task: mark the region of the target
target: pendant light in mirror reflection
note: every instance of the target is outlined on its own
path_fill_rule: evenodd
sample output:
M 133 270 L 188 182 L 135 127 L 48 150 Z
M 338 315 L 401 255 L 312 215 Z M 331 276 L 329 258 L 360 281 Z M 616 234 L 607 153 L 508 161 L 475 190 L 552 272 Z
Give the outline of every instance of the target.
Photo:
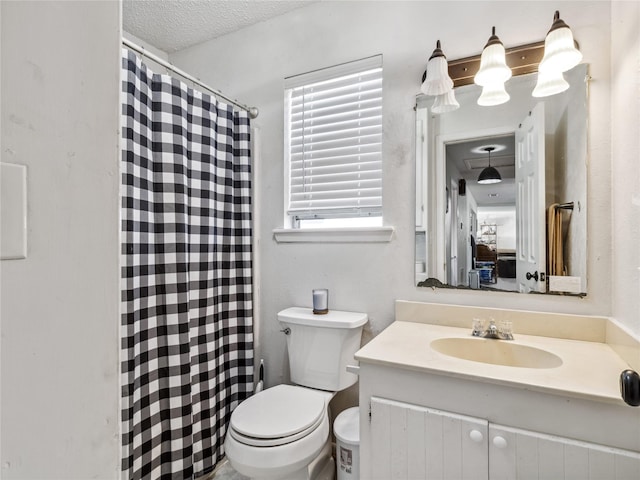
M 478 178 L 477 182 L 480 184 L 493 184 L 501 182 L 502 180 L 501 176 L 497 169 L 491 166 L 491 154 L 496 148 L 492 146 L 489 146 L 482 149 L 488 153 L 488 167 L 484 168 L 481 172 Z
M 441 48 L 440 40 L 438 40 L 434 51 L 429 59 L 421 88 L 421 91 L 426 95 L 435 97 L 435 101 L 431 110 L 433 114 L 438 114 L 452 111 L 460 107 L 455 98 L 455 94 L 453 88 L 453 82 L 449 75 L 447 59 Z

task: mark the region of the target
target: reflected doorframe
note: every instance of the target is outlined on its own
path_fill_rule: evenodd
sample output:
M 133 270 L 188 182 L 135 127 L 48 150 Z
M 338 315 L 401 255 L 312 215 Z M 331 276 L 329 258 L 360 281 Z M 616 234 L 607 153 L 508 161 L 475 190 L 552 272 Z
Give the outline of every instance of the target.
M 427 209 L 427 223 L 430 229 L 434 233 L 436 241 L 427 244 L 427 258 L 432 258 L 433 262 L 428 262 L 427 269 L 428 277 L 436 278 L 443 283 L 447 283 L 447 271 L 448 265 L 446 254 L 445 235 L 447 235 L 445 218 L 446 200 L 446 148 L 448 144 L 459 143 L 493 137 L 515 135 L 516 129 L 506 126 L 493 128 L 437 135 L 435 138 L 434 151 L 435 164 L 428 169 L 434 174 L 430 176 L 429 187 L 435 196 L 435 201 L 430 204 L 434 207 Z

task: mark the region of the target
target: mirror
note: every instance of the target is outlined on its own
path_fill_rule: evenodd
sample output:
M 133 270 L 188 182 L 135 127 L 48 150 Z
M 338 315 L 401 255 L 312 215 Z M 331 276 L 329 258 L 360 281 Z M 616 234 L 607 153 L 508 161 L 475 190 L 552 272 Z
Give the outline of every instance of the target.
M 582 64 L 563 74 L 571 87 L 562 93 L 542 98 L 531 97 L 538 74 L 515 76 L 507 82 L 506 88 L 511 97 L 507 103 L 489 108 L 476 105 L 482 87 L 471 85 L 455 88 L 460 109 L 436 116 L 429 112 L 434 97 L 418 96 L 416 106 L 416 185 L 415 278 L 417 286 L 506 291 L 514 292 L 586 295 L 587 287 L 586 265 L 587 245 L 587 108 L 588 78 L 587 65 Z M 500 183 L 478 184 L 478 176 L 489 166 L 496 169 L 501 179 Z

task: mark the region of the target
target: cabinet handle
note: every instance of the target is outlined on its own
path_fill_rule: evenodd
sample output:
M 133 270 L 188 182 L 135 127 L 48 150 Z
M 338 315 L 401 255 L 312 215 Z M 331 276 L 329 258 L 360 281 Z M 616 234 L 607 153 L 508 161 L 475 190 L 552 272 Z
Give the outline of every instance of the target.
M 482 442 L 484 437 L 483 436 L 482 432 L 478 431 L 480 430 L 471 430 L 469 436 L 472 441 L 478 443 Z
M 497 448 L 498 448 L 502 449 L 507 447 L 507 443 L 506 439 L 500 436 L 495 436 L 493 439 L 493 445 Z

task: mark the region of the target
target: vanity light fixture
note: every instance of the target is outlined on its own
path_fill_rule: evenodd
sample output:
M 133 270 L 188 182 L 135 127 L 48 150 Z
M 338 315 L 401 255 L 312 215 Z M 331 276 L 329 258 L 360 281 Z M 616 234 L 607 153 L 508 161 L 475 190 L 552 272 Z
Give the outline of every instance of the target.
M 441 49 L 440 39 L 427 64 L 427 69 L 423 77 L 423 82 L 420 90 L 427 95 L 435 96 L 435 100 L 431 110 L 433 114 L 438 114 L 456 110 L 459 106 L 453 88 L 453 80 L 449 77 L 448 63 L 444 54 Z
M 483 106 L 492 106 L 499 105 L 505 103 L 510 100 L 510 95 L 506 91 L 504 83 L 496 83 L 485 86 L 483 86 L 481 94 L 477 101 L 478 105 Z
M 559 10 L 554 13 L 554 21 L 545 39 L 544 56 L 538 68 L 539 72 L 557 72 L 561 73 L 569 70 L 579 64 L 582 59 L 582 54 L 576 47 L 572 32 L 569 27 L 560 17 Z
M 503 44 L 495 33 L 495 27 L 492 27 L 492 34 L 486 44 L 481 55 L 480 63 L 480 67 L 474 78 L 475 83 L 483 87 L 483 92 L 477 103 L 484 106 L 498 105 L 507 102 L 510 98 L 504 87 L 504 83 L 512 76 L 512 72 L 506 63 L 506 52 Z
M 491 152 L 495 150 L 495 147 L 490 146 L 483 149 L 488 152 L 488 156 L 489 166 L 483 169 L 478 178 L 477 182 L 480 184 L 492 184 L 501 182 L 502 180 L 501 176 L 495 167 L 491 167 L 490 162 Z
M 448 64 L 445 56 L 441 49 L 440 39 L 438 40 L 436 47 L 427 63 L 426 77 L 422 83 L 421 90 L 424 94 L 431 96 L 436 96 L 441 95 L 453 90 L 453 82 L 449 75 L 448 68 Z
M 477 103 L 482 106 L 499 105 L 509 101 L 510 97 L 505 88 L 505 83 L 510 77 L 538 72 L 537 84 L 531 96 L 544 97 L 560 93 L 568 89 L 569 85 L 562 74 L 580 63 L 582 56 L 569 28 L 556 10 L 554 17 L 554 21 L 544 41 L 513 47 L 506 49 L 495 33 L 495 27 L 481 54 L 447 62 L 438 42 L 422 77 L 421 90 L 425 94 L 436 97 L 432 110 L 436 114 L 447 112 L 460 108 L 452 88 L 475 83 L 483 88 Z
M 451 89 L 450 91 L 441 95 L 436 96 L 434 103 L 430 111 L 435 114 L 439 114 L 449 112 L 458 109 L 460 106 L 455 97 L 454 89 Z
M 537 82 L 532 94 L 533 97 L 544 97 L 554 95 L 566 91 L 570 85 L 565 79 L 562 72 L 549 71 L 543 72 L 543 71 L 538 72 Z

